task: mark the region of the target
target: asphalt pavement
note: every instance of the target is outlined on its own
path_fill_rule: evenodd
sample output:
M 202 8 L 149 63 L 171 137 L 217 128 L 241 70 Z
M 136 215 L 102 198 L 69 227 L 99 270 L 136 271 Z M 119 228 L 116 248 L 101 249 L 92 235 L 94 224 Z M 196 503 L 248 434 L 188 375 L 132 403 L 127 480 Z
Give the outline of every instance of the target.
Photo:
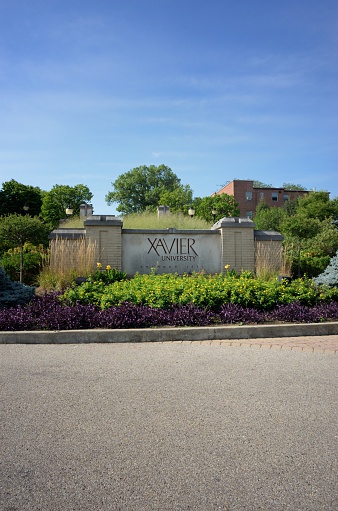
M 38 345 L 0 344 L 0 511 L 212 511 L 338 511 L 337 450 L 337 350 L 307 349 L 255 343 L 229 346 L 229 342 L 203 341 L 199 342 L 172 342 Z M 328 340 L 335 345 L 337 336 Z

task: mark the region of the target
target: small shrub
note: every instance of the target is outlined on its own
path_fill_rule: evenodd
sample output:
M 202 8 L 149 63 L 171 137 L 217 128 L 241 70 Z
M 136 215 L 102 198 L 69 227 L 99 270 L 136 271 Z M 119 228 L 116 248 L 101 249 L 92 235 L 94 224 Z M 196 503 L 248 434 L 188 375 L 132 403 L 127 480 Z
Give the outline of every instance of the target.
M 286 322 L 304 322 L 309 323 L 325 321 L 325 320 L 338 318 L 338 303 L 334 302 L 327 304 L 326 303 L 318 304 L 312 307 L 306 306 L 298 302 L 294 302 L 287 305 L 278 305 L 270 314 L 270 320 Z
M 304 305 L 312 306 L 319 302 L 329 302 L 338 299 L 338 288 L 319 287 L 309 278 L 296 279 L 289 284 L 285 279 L 280 282 L 276 279 L 268 281 L 255 278 L 251 272 L 244 272 L 240 275 L 221 274 L 213 275 L 198 274 L 188 275 L 177 275 L 173 274 L 157 275 L 136 275 L 131 279 L 124 279 L 108 285 L 101 281 L 86 282 L 81 285 L 65 291 L 63 298 L 72 305 L 78 302 L 84 304 L 93 304 L 103 309 L 129 302 L 139 305 L 145 305 L 156 308 L 167 308 L 173 305 L 185 305 L 192 304 L 197 307 L 208 308 L 213 311 L 217 311 L 223 304 L 230 303 L 240 305 L 245 308 L 253 308 L 264 311 L 272 310 L 278 304 L 286 304 L 298 301 Z
M 46 251 L 42 245 L 35 246 L 30 243 L 26 242 L 23 248 L 23 269 L 22 280 L 27 285 L 33 285 L 37 283 L 38 276 L 42 266 Z M 19 280 L 20 268 L 20 248 L 10 249 L 2 255 L 1 264 L 12 281 L 16 281 Z
M 17 281 L 15 282 L 11 281 L 4 269 L 0 266 L 0 308 L 5 307 L 9 307 L 17 305 L 21 305 L 25 304 L 30 301 L 33 296 L 35 292 L 35 288 L 24 285 Z
M 105 284 L 110 284 L 126 279 L 126 273 L 113 268 L 108 264 L 104 270 L 102 264 L 98 262 L 97 265 L 97 270 L 93 273 L 88 276 L 87 281 L 91 283 L 99 282 L 103 282 Z
M 331 259 L 328 265 L 324 271 L 317 277 L 313 279 L 316 285 L 321 285 L 337 287 L 338 285 L 338 251 L 337 254 L 333 257 Z
M 9 307 L 0 309 L 0 331 L 64 330 L 102 328 L 119 329 L 141 328 L 165 326 L 179 327 L 186 326 L 202 326 L 228 324 L 255 324 L 269 321 L 294 322 L 315 322 L 338 319 L 338 302 L 326 303 L 320 303 L 313 307 L 303 305 L 298 302 L 278 306 L 270 312 L 260 311 L 256 309 L 234 304 L 224 304 L 217 312 L 191 304 L 187 305 L 174 305 L 164 309 L 125 302 L 120 305 L 101 310 L 97 307 L 92 305 L 83 305 L 78 303 L 73 306 L 60 301 L 60 293 L 47 293 L 41 296 L 34 296 L 28 304 Z
M 326 268 L 330 261 L 330 256 L 328 255 L 317 256 L 306 253 L 302 253 L 299 260 L 299 270 L 301 275 L 306 274 L 309 278 L 316 277 L 323 272 L 324 269 Z M 292 270 L 293 274 L 296 275 L 298 271 L 298 264 L 294 263 Z
M 256 309 L 242 307 L 241 305 L 231 304 L 225 304 L 221 307 L 218 315 L 221 323 L 230 324 L 236 324 L 241 323 L 245 324 L 252 323 L 261 323 L 265 321 L 267 317 L 265 313 Z

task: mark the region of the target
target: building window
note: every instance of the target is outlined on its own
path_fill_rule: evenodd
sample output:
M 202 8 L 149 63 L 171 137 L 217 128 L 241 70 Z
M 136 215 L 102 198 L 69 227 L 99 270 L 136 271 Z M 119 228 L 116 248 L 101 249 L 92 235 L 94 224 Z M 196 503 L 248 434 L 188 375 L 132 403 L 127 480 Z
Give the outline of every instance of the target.
M 272 192 L 272 201 L 278 201 L 278 193 L 276 192 Z
M 247 191 L 246 194 L 246 200 L 251 201 L 252 199 L 252 193 L 251 191 Z
M 246 218 L 252 219 L 253 217 L 253 212 L 251 211 L 246 211 Z
M 284 195 L 284 202 L 290 201 L 288 200 L 290 199 L 289 195 Z

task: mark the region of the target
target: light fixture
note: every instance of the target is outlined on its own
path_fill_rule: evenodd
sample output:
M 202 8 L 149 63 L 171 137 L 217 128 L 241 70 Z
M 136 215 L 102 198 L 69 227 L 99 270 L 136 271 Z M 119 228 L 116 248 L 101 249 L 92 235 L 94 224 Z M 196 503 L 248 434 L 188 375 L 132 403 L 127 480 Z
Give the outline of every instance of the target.
M 191 206 L 188 211 L 188 213 L 191 219 L 195 214 L 195 211 Z
M 25 204 L 23 207 L 23 209 L 26 213 L 29 209 L 29 206 Z
M 216 214 L 217 216 L 217 211 L 214 209 L 213 208 L 211 212 L 213 216 L 213 220 L 215 224 Z
M 66 211 L 66 215 L 69 217 L 73 215 L 73 209 L 71 207 L 67 207 L 65 211 Z

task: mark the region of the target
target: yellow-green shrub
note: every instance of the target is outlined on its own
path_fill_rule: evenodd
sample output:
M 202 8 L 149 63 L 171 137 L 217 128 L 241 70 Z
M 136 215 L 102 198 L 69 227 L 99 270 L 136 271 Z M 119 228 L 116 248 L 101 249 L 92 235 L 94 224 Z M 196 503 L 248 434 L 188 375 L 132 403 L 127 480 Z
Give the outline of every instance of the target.
M 256 278 L 248 272 L 244 272 L 240 275 L 230 274 L 205 275 L 196 273 L 191 275 L 166 274 L 162 275 L 142 275 L 136 274 L 133 279 L 123 280 L 106 286 L 103 282 L 87 282 L 78 287 L 67 290 L 64 294 L 64 298 L 74 304 L 78 301 L 86 304 L 90 303 L 98 305 L 103 309 L 126 302 L 148 305 L 154 307 L 166 308 L 173 304 L 178 304 L 182 305 L 192 303 L 197 306 L 210 308 L 216 311 L 222 304 L 229 303 L 239 304 L 246 307 L 252 307 L 262 310 L 271 310 L 276 304 L 285 304 L 298 301 L 305 305 L 312 305 L 316 303 L 325 301 L 338 300 L 338 289 L 332 289 L 316 286 L 313 281 L 305 278 L 295 280 L 289 283 L 285 280 L 279 282 L 276 278 L 269 281 Z

